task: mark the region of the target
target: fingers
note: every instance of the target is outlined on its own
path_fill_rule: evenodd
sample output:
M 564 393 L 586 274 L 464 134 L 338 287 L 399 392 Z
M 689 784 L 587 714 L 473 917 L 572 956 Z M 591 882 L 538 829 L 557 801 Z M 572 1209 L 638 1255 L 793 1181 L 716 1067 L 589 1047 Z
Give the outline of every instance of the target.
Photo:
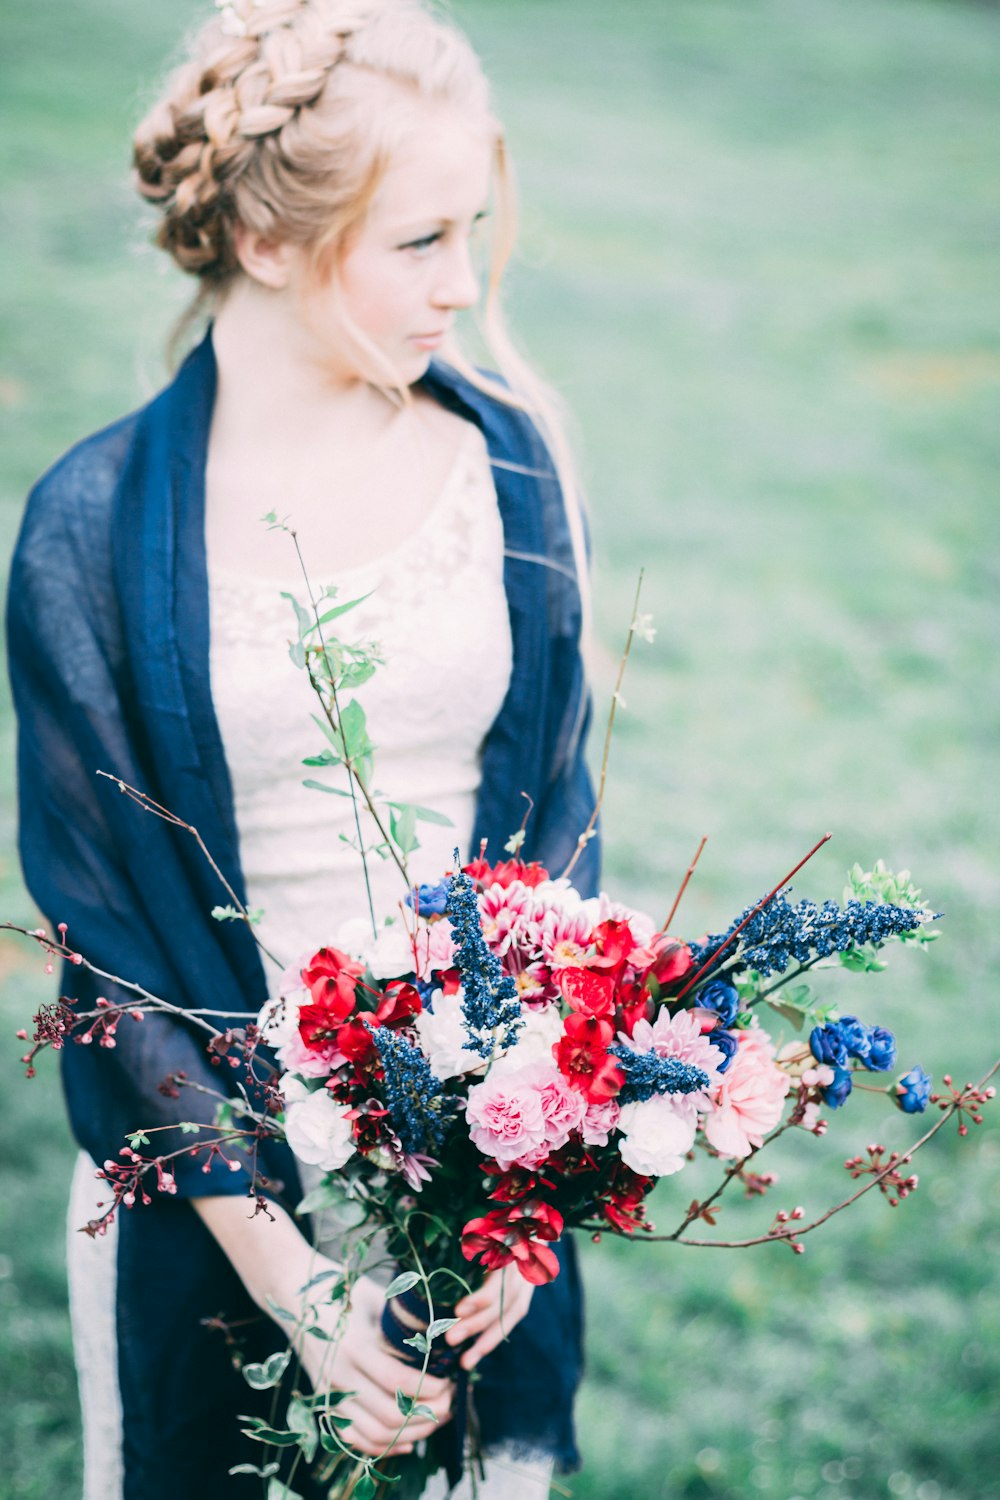
M 466 1342 L 471 1336 L 475 1341 L 460 1358 L 463 1368 L 470 1370 L 505 1338 L 524 1317 L 530 1305 L 533 1288 L 516 1273 L 510 1274 L 506 1271 L 490 1273 L 479 1290 L 460 1300 L 455 1309 L 461 1321 L 444 1336 L 452 1346 Z

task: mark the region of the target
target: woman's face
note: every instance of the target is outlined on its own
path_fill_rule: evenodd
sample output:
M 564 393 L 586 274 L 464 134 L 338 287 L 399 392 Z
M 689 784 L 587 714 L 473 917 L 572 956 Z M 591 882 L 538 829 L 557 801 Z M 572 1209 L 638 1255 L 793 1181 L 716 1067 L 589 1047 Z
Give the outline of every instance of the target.
M 409 385 L 424 374 L 432 354 L 450 330 L 457 311 L 475 304 L 480 289 L 473 261 L 475 227 L 485 214 L 490 185 L 494 135 L 484 122 L 473 121 L 450 106 L 419 106 L 414 111 L 405 143 L 391 159 L 364 220 L 351 237 L 333 276 L 320 284 L 300 268 L 297 305 L 311 349 L 334 378 L 389 380 L 390 372 L 399 385 Z M 370 348 L 378 352 L 379 368 L 374 371 Z

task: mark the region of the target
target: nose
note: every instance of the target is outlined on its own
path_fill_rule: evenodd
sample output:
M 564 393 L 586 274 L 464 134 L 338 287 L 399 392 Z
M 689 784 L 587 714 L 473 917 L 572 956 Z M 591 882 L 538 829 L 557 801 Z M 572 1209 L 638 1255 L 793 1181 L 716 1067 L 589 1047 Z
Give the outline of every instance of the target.
M 433 297 L 434 305 L 442 309 L 459 310 L 473 306 L 479 298 L 479 280 L 472 259 L 472 250 L 469 240 L 464 237 L 457 237 L 448 248 L 448 253 L 439 264 L 440 274 Z

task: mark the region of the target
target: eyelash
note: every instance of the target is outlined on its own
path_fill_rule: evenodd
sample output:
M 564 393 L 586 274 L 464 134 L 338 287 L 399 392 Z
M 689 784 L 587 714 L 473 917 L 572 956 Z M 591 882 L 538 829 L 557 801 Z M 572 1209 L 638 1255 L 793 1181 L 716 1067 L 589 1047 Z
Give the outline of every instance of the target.
M 436 232 L 406 244 L 400 247 L 405 250 L 411 250 L 422 251 L 428 249 L 442 237 L 440 232 Z

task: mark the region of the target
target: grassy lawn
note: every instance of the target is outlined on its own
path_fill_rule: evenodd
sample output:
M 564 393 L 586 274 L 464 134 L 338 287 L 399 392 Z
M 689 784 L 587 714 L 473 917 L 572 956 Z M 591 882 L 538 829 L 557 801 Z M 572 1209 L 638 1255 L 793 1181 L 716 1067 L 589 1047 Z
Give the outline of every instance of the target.
M 1000 315 L 997 55 L 1000 11 L 954 0 L 652 0 L 616 7 L 579 0 L 455 0 L 454 9 L 488 59 L 525 199 L 522 250 L 508 301 L 523 343 L 568 400 L 594 519 L 597 719 L 602 720 L 640 563 L 658 640 L 635 649 L 615 740 L 605 812 L 608 885 L 663 916 L 702 833 L 710 840 L 683 911 L 687 931 L 715 930 L 773 883 L 829 827 L 836 836 L 798 881 L 800 894 L 838 895 L 852 861 L 908 866 L 945 919 L 946 938 L 927 953 L 900 952 L 885 975 L 834 990 L 848 1009 L 898 1030 L 903 1064 L 979 1077 L 996 1048 L 1000 803 L 997 797 Z M 990 1397 L 1000 1376 L 997 1245 L 1000 1132 L 990 1117 L 969 1141 L 941 1135 L 920 1160 L 921 1190 L 896 1211 L 871 1199 L 796 1257 L 778 1247 L 738 1254 L 606 1243 L 584 1247 L 590 1302 L 589 1376 L 580 1411 L 585 1470 L 565 1483 L 576 1500 L 744 1500 L 999 1500 L 1000 1438 Z M 192 7 L 190 0 L 54 0 L 7 9 L 0 81 L 8 128 L 0 133 L 6 250 L 0 350 L 0 542 L 9 551 L 26 487 L 69 443 L 140 401 L 162 381 L 161 345 L 187 290 L 150 249 L 126 179 L 129 128 Z M 1 1497 L 71 1496 L 79 1486 L 78 1425 L 63 1300 L 63 1211 L 72 1155 L 52 1062 L 30 1086 L 20 1079 L 13 1033 L 50 989 L 34 954 L 0 945 L 3 1036 L 0 1228 Z M 861 1098 L 826 1138 L 781 1161 L 780 1204 L 820 1208 L 848 1183 L 840 1162 L 876 1139 L 901 1148 L 918 1129 Z M 12 727 L 6 702 L 0 717 L 0 916 L 30 917 L 13 853 Z M 693 1175 L 663 1183 L 653 1218 L 667 1231 L 700 1188 Z M 770 1222 L 771 1205 L 735 1204 L 722 1215 L 727 1231 Z

